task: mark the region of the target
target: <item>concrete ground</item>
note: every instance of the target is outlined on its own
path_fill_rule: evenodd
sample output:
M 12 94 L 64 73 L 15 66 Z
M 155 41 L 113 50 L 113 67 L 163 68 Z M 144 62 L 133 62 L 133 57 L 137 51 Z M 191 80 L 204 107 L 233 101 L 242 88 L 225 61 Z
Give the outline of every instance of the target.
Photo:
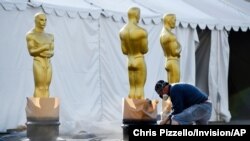
M 67 141 L 121 141 L 123 140 L 122 133 L 118 134 L 113 133 L 107 134 L 100 134 L 88 133 L 84 131 L 74 135 L 60 135 L 58 139 L 59 141 L 63 140 L 62 141 L 66 140 Z M 0 141 L 27 141 L 26 134 L 26 133 L 24 130 L 23 132 L 19 132 L 7 133 L 6 134 L 2 133 L 0 135 Z
M 123 129 L 122 129 L 120 124 L 119 124 L 112 126 L 112 129 L 106 127 L 106 128 L 101 125 L 99 126 L 95 125 L 91 130 L 90 127 L 88 131 L 84 130 L 79 130 L 78 132 L 67 134 L 61 134 L 60 136 L 61 138 L 66 140 L 67 141 L 122 141 L 123 139 Z M 17 130 L 10 130 L 7 132 L 0 132 L 0 141 L 26 141 L 26 131 L 25 129 L 19 130 L 21 129 Z M 235 120 L 233 121 L 227 123 L 221 122 L 211 122 L 210 125 L 250 125 L 250 120 Z
M 62 131 L 62 134 L 61 131 L 59 137 L 62 141 L 66 140 L 67 141 L 122 141 L 123 139 L 123 131 L 120 123 L 112 123 L 112 125 L 102 124 L 98 123 L 100 124 L 86 125 L 85 128 L 87 129 L 80 129 L 73 131 L 69 132 L 71 133 L 66 133 Z M 8 130 L 5 132 L 0 132 L 0 141 L 28 141 L 26 135 L 26 127 L 20 127 L 17 129 L 12 129 Z
M 63 140 L 62 141 L 66 140 L 67 141 L 121 141 L 123 140 L 122 133 L 118 134 L 114 133 L 106 134 L 98 134 L 90 133 L 83 131 L 79 133 L 74 135 L 60 135 L 58 139 L 59 141 Z M 27 141 L 26 134 L 26 133 L 24 130 L 23 132 L 19 132 L 7 133 L 6 134 L 2 133 L 0 135 L 0 141 Z

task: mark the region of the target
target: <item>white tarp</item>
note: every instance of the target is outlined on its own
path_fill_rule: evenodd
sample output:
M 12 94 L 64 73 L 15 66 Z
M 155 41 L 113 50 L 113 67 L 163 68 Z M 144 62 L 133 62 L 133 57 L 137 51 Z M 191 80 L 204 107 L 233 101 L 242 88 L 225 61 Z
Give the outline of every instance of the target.
M 229 58 L 229 50 L 228 35 L 226 31 L 212 31 L 211 40 L 210 58 L 209 63 L 209 69 L 208 82 L 210 97 L 212 101 L 213 105 L 212 115 L 211 120 L 214 121 L 226 121 L 226 122 L 230 121 L 231 117 L 231 115 L 229 111 L 228 96 L 228 78 Z
M 246 31 L 248 30 L 246 29 L 250 29 L 250 23 L 249 25 L 250 15 L 250 1 L 248 0 L 224 0 L 224 3 L 240 12 L 241 14 L 239 15 L 243 15 L 247 17 L 246 18 L 249 20 L 243 24 L 245 24 L 245 25 L 240 27 L 241 30 L 245 32 Z
M 246 31 L 247 28 L 250 28 L 250 18 L 247 16 L 242 12 L 228 4 L 227 0 L 217 0 L 216 2 L 214 1 L 208 0 L 204 0 L 197 2 L 197 0 L 185 0 L 185 2 L 189 4 L 203 12 L 215 18 L 217 22 L 216 23 L 215 27 L 219 30 L 223 29 L 223 28 L 229 31 L 232 29 L 237 32 L 240 28 L 244 31 Z M 236 2 L 242 2 L 245 0 L 239 0 Z M 250 7 L 249 1 L 248 4 Z
M 151 11 L 151 10 L 144 7 L 136 3 L 131 0 L 93 0 L 84 0 L 86 1 L 93 5 L 102 8 L 107 14 L 104 16 L 110 16 L 112 17 L 114 21 L 120 22 L 123 21 L 127 21 L 127 10 L 131 7 L 139 7 L 141 11 L 141 20 L 142 20 L 144 24 L 149 24 L 153 22 L 157 22 L 158 25 L 160 17 L 161 14 L 156 12 Z
M 46 31 L 55 35 L 55 54 L 52 59 L 53 73 L 51 88 L 51 96 L 55 96 L 60 98 L 61 102 L 60 112 L 61 112 L 60 120 L 63 121 L 62 126 L 70 122 L 82 120 L 86 118 L 94 120 L 100 120 L 102 115 L 101 113 L 100 84 L 100 77 L 99 73 L 100 69 L 99 62 L 99 35 L 98 20 L 87 19 L 83 20 L 79 18 L 72 19 L 68 18 L 63 18 L 52 15 L 47 15 L 48 21 Z M 32 58 L 29 54 L 27 48 L 25 36 L 26 32 L 32 28 L 34 24 L 34 19 L 33 17 L 35 13 L 41 11 L 41 8 L 26 10 L 22 12 L 16 11 L 6 11 L 0 8 L 0 15 L 2 19 L 8 19 L 1 22 L 0 34 L 1 38 L 0 43 L 0 62 L 1 66 L 0 71 L 1 97 L 0 102 L 2 106 L 0 120 L 1 121 L 0 130 L 2 130 L 16 127 L 17 125 L 25 123 L 25 114 L 24 110 L 26 101 L 26 97 L 32 96 L 34 87 L 32 68 Z
M 163 13 L 175 13 L 179 22 L 181 27 L 187 27 L 181 30 L 183 33 L 184 29 L 186 30 L 190 30 L 197 27 L 197 24 L 201 29 L 205 29 L 207 27 L 213 31 L 212 37 L 209 44 L 211 49 L 209 66 L 205 69 L 204 65 L 196 66 L 194 62 L 203 62 L 200 60 L 195 60 L 195 56 L 200 54 L 196 54 L 195 42 L 188 42 L 192 44 L 183 43 L 180 45 L 185 46 L 183 51 L 181 55 L 181 81 L 186 82 L 197 85 L 201 87 L 201 89 L 206 88 L 207 91 L 204 91 L 212 98 L 212 102 L 216 104 L 213 105 L 213 111 L 216 110 L 217 112 L 213 112 L 212 116 L 211 121 L 218 121 L 216 120 L 228 121 L 231 117 L 229 110 L 228 104 L 224 104 L 228 102 L 228 93 L 227 78 L 228 72 L 217 74 L 218 71 L 224 70 L 228 70 L 229 56 L 229 48 L 227 36 L 226 34 L 220 34 L 220 38 L 214 38 L 215 35 L 220 33 L 221 31 L 214 29 L 223 18 L 219 20 L 217 19 L 218 17 L 213 18 L 209 12 L 203 12 L 197 8 L 194 7 L 193 4 L 188 5 L 187 1 L 181 0 L 170 1 L 154 0 L 156 1 L 148 0 L 134 0 L 137 2 L 152 10 L 156 10 L 158 12 L 163 11 Z M 221 78 L 225 78 L 225 83 L 220 83 L 221 86 L 218 90 L 218 82 L 212 81 L 216 78 L 214 75 Z M 185 38 L 181 38 L 178 35 L 178 40 L 182 41 L 184 39 L 190 40 L 193 36 L 192 34 L 186 34 L 180 33 Z M 196 76 L 202 76 L 206 77 L 206 83 L 204 82 L 201 84 L 195 82 L 196 79 L 200 80 L 200 78 L 196 78 Z M 222 55 L 223 60 L 222 64 L 218 65 L 213 65 L 217 62 L 214 59 Z M 220 104 L 223 103 L 223 106 L 216 106 L 218 102 L 217 93 L 221 94 L 223 98 L 220 99 Z M 205 5 L 207 1 L 203 1 L 195 4 L 203 3 L 201 4 L 208 9 L 207 5 Z M 220 47 L 221 52 L 214 51 L 214 49 Z M 192 41 L 198 41 L 197 37 L 194 37 Z M 220 119 L 212 117 L 218 117 L 219 115 L 223 115 Z M 214 7 L 217 8 L 215 2 L 209 2 L 215 5 Z M 209 8 L 211 12 L 217 11 L 215 10 L 211 11 L 211 5 Z M 231 14 L 236 11 L 231 10 Z M 222 5 L 219 1 L 218 4 L 220 6 Z M 224 14 L 221 11 L 220 14 Z M 239 20 L 240 23 L 243 20 Z M 210 38 L 208 35 L 206 38 Z M 209 76 L 207 72 L 210 72 Z M 223 21 L 228 20 L 227 18 Z M 205 58 L 198 58 L 201 59 Z
M 34 86 L 32 68 L 32 58 L 28 52 L 25 37 L 26 32 L 32 28 L 34 24 L 34 15 L 36 12 L 43 11 L 47 14 L 48 21 L 46 31 L 54 34 L 55 40 L 55 54 L 52 59 L 53 74 L 51 88 L 51 96 L 55 96 L 59 97 L 61 101 L 60 118 L 61 124 L 60 128 L 66 132 L 73 131 L 77 128 L 84 128 L 87 123 L 91 123 L 103 121 L 111 122 L 116 121 L 121 122 L 122 118 L 121 100 L 128 95 L 129 87 L 127 72 L 127 57 L 122 54 L 119 37 L 119 30 L 124 25 L 127 20 L 127 9 L 131 6 L 137 6 L 142 9 L 141 13 L 142 15 L 140 24 L 148 31 L 149 51 L 145 56 L 148 74 L 145 89 L 145 98 L 158 99 L 154 91 L 155 82 L 160 79 L 166 79 L 166 73 L 164 69 L 164 59 L 159 40 L 159 35 L 162 28 L 161 18 L 168 8 L 164 6 L 164 3 L 157 7 L 156 2 L 153 1 L 154 5 L 145 5 L 150 1 L 148 0 L 143 4 L 141 0 L 122 0 L 118 1 L 108 0 L 103 1 L 99 0 L 85 0 L 63 1 L 57 4 L 57 0 L 52 1 L 32 0 L 28 4 L 26 0 L 18 0 L 14 3 L 6 0 L 0 0 L 0 17 L 1 21 L 0 26 L 0 101 L 1 105 L 0 112 L 0 131 L 15 127 L 26 122 L 26 118 L 25 113 L 26 97 L 33 95 Z M 217 26 L 218 21 L 208 14 L 189 5 L 188 9 L 195 10 L 201 16 L 193 16 L 192 11 L 181 11 L 177 6 L 173 11 L 178 13 L 179 26 L 175 30 L 176 35 L 182 46 L 181 61 L 181 81 L 195 84 L 196 69 L 195 60 L 196 43 L 198 43 L 198 39 L 196 31 L 196 26 L 213 29 Z M 211 50 L 209 68 L 209 87 L 210 95 L 213 101 L 218 101 L 218 93 L 221 100 L 214 109 L 214 116 L 221 115 L 222 120 L 226 120 L 230 119 L 230 114 L 228 110 L 227 83 L 228 57 L 229 50 L 226 31 L 223 30 L 226 25 L 222 25 L 221 31 L 213 30 L 211 40 Z M 177 4 L 186 5 L 182 0 L 176 0 Z M 172 6 L 168 0 L 166 6 Z M 161 104 L 159 104 L 159 111 L 161 108 Z M 219 120 L 214 117 L 213 120 Z M 221 61 L 219 57 L 223 58 Z
M 249 9 L 250 5 L 250 0 L 223 0 L 225 3 L 239 11 L 248 16 L 250 16 L 250 7 Z
M 121 104 L 122 98 L 127 96 L 129 87 L 127 72 L 127 57 L 122 54 L 118 33 L 120 29 L 124 24 L 123 22 L 116 22 L 111 18 L 102 17 L 96 20 L 92 18 L 82 18 L 78 16 L 71 18 L 66 15 L 62 16 L 58 15 L 53 11 L 47 15 L 48 21 L 46 31 L 54 34 L 55 40 L 55 54 L 52 59 L 53 72 L 51 88 L 51 96 L 56 96 L 60 98 L 61 102 L 60 113 L 61 129 L 65 131 L 74 131 L 75 128 L 79 128 L 87 122 L 110 121 L 122 121 L 122 110 Z M 16 9 L 8 11 L 1 7 L 0 16 L 3 19 L 9 19 L 1 22 L 0 35 L 2 37 L 0 41 L 1 46 L 0 51 L 1 77 L 0 81 L 1 87 L 1 96 L 0 103 L 2 104 L 0 122 L 1 120 L 1 130 L 5 130 L 10 128 L 14 128 L 18 125 L 25 123 L 26 119 L 25 113 L 26 97 L 32 96 L 34 86 L 32 68 L 32 58 L 28 52 L 25 37 L 26 32 L 32 28 L 34 24 L 34 14 L 42 10 L 41 8 L 35 8 L 29 7 L 23 11 Z M 152 99 L 156 99 L 160 98 L 154 93 L 154 85 L 157 80 L 166 78 L 166 73 L 164 69 L 164 59 L 162 50 L 159 41 L 159 34 L 162 28 L 161 24 L 156 25 L 152 24 L 145 25 L 143 21 L 140 24 L 148 31 L 149 51 L 145 56 L 148 74 L 145 90 L 145 97 Z M 183 44 L 183 56 L 185 56 L 185 50 L 186 45 L 194 45 L 194 41 L 196 32 L 185 29 L 177 29 L 177 35 L 180 39 L 181 44 Z M 189 40 L 185 37 L 191 35 Z M 191 56 L 186 54 L 187 59 Z M 161 109 L 159 103 L 159 110 Z
M 169 0 L 164 0 L 166 1 L 160 0 L 133 0 L 137 3 L 144 6 L 153 11 L 155 11 L 162 14 L 168 13 L 172 13 L 176 14 L 177 21 L 177 25 L 180 25 L 186 28 L 186 27 L 191 26 L 192 28 L 196 28 L 198 25 L 203 29 L 209 24 L 214 24 L 216 20 L 212 17 L 195 8 L 181 0 L 173 0 L 175 1 Z M 193 12 L 188 12 L 191 11 Z

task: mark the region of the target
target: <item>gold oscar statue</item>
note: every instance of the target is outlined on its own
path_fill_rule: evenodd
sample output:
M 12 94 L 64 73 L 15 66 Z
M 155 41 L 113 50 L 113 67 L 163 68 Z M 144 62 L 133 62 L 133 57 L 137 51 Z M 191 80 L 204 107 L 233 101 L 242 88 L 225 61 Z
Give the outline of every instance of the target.
M 50 62 L 50 58 L 53 56 L 54 52 L 54 38 L 52 34 L 46 33 L 44 31 L 46 25 L 47 19 L 45 14 L 40 12 L 35 15 L 35 27 L 30 30 L 26 35 L 27 44 L 28 50 L 30 55 L 33 56 L 33 70 L 34 80 L 35 84 L 34 97 L 43 98 L 48 98 L 50 95 L 49 91 L 49 87 L 51 82 L 52 74 L 52 67 Z
M 164 53 L 165 59 L 165 69 L 167 73 L 167 78 L 169 83 L 175 83 L 180 81 L 180 58 L 181 48 L 180 44 L 177 40 L 176 36 L 175 35 L 171 30 L 175 28 L 176 21 L 176 17 L 175 14 L 165 14 L 163 17 L 163 22 L 164 26 L 161 32 L 160 37 L 160 42 Z M 162 107 L 164 112 L 165 110 L 168 114 L 171 110 L 172 105 L 170 97 L 165 101 L 163 101 L 163 105 L 167 105 Z
M 145 60 L 144 59 L 144 54 L 148 53 L 148 48 L 147 31 L 138 25 L 138 24 L 140 17 L 140 9 L 136 7 L 133 7 L 128 10 L 128 20 L 129 20 L 127 24 L 123 26 L 119 33 L 121 42 L 121 46 L 123 54 L 128 56 L 128 71 L 130 88 L 129 95 L 128 97 L 134 99 L 143 99 L 144 97 L 144 86 L 146 81 L 146 77 L 147 73 Z
M 52 66 L 50 60 L 54 53 L 54 36 L 44 31 L 46 26 L 47 20 L 45 13 L 40 12 L 34 15 L 35 27 L 26 33 L 26 37 L 27 45 L 29 53 L 33 58 L 33 71 L 35 86 L 33 97 L 27 97 L 27 104 L 25 109 L 26 111 L 27 123 L 26 121 L 27 129 L 27 141 L 60 141 L 65 141 L 58 138 L 59 132 L 59 124 L 60 126 L 59 117 L 59 109 L 60 103 L 59 98 L 55 97 L 50 97 L 49 88 L 51 82 L 52 76 Z
M 144 59 L 144 54 L 148 53 L 148 41 L 147 37 L 148 37 L 147 31 L 138 25 L 140 18 L 140 9 L 137 7 L 131 7 L 128 11 L 128 23 L 123 26 L 119 32 L 121 44 L 121 48 L 124 55 L 128 56 L 128 71 L 130 88 L 128 96 L 129 97 L 123 98 L 123 124 L 133 124 L 142 123 L 146 124 L 155 123 L 157 119 L 157 108 L 158 100 L 151 100 L 147 98 L 144 98 L 144 86 L 146 81 L 147 73 L 146 63 Z

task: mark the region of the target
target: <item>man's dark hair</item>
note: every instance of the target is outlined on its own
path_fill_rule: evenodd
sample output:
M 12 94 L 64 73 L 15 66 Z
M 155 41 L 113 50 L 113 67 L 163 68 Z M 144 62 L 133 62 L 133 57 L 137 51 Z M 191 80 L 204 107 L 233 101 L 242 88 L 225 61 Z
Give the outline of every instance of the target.
M 169 84 L 170 83 L 163 81 L 165 80 L 160 80 L 156 83 L 155 88 L 155 90 L 160 97 L 161 98 L 163 97 L 159 94 L 165 86 Z

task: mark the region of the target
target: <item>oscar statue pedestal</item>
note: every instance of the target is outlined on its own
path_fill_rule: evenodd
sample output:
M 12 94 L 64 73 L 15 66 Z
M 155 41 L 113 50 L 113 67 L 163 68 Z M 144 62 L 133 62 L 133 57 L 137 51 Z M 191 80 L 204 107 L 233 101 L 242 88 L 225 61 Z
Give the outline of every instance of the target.
M 27 129 L 27 136 L 29 141 L 66 141 L 58 137 L 59 135 L 59 124 L 60 126 L 59 117 L 59 99 L 55 97 L 49 98 L 40 98 L 28 97 L 27 100 L 26 110 L 27 122 L 26 121 Z
M 172 107 L 171 109 L 172 105 L 171 100 L 169 99 L 165 100 L 162 100 L 162 109 L 161 116 L 161 120 L 167 119 L 171 113 Z
M 123 101 L 123 119 L 122 123 L 123 135 L 123 140 L 126 141 L 129 139 L 128 136 L 128 132 L 129 126 L 134 125 L 152 125 L 157 124 L 157 106 L 158 102 L 157 100 L 141 99 L 137 99 L 123 98 L 122 103 Z

